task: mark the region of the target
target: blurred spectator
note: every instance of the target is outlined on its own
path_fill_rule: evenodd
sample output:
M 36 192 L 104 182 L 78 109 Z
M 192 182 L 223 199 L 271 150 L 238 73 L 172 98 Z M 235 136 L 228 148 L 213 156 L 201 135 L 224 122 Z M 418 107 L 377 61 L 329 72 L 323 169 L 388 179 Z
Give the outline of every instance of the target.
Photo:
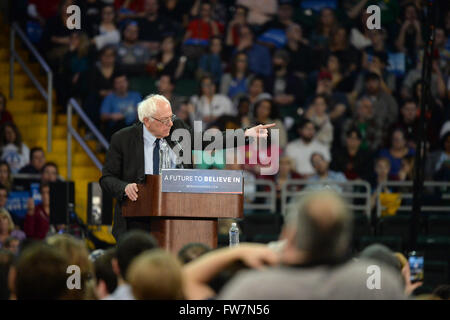
M 1 207 L 0 210 L 0 248 L 4 247 L 4 243 L 9 237 L 13 237 L 21 241 L 25 239 L 26 237 L 25 233 L 16 227 L 8 211 Z M 0 196 L 2 203 L 4 197 L 5 189 L 0 189 Z
M 325 159 L 323 154 L 315 152 L 311 155 L 310 161 L 316 173 L 307 180 L 313 182 L 323 181 L 327 181 L 346 182 L 347 180 L 345 176 L 342 172 L 338 172 L 329 170 L 329 162 Z M 309 186 L 308 189 L 322 188 L 326 186 L 331 188 L 338 192 L 342 192 L 343 188 L 342 186 L 326 183 L 328 184 L 314 184 Z
M 287 143 L 287 133 L 283 123 L 279 118 L 276 108 L 275 108 L 272 100 L 268 99 L 264 99 L 259 101 L 255 104 L 254 111 L 254 121 L 253 125 L 274 123 L 276 124 L 273 128 L 269 129 L 269 136 L 272 130 L 277 129 L 279 136 L 279 141 L 278 143 L 279 147 L 284 148 Z
M 400 281 L 390 269 L 383 268 L 380 274 L 385 285 L 379 290 L 367 290 L 367 267 L 374 263 L 369 260 L 361 260 L 357 262 L 349 261 L 347 255 L 352 229 L 352 216 L 345 201 L 333 191 L 314 191 L 295 202 L 291 207 L 280 238 L 283 242 L 279 253 L 281 265 L 263 270 L 242 272 L 226 285 L 219 295 L 219 299 L 259 299 L 263 300 L 278 299 L 403 299 L 404 297 Z
M 303 179 L 303 176 L 295 171 L 295 165 L 293 160 L 289 157 L 284 155 L 280 157 L 279 164 L 279 170 L 277 174 L 273 177 L 275 181 L 277 193 L 277 199 L 281 201 L 281 192 L 283 187 L 288 180 L 295 179 Z M 290 186 L 287 191 L 297 191 L 299 190 L 298 186 Z
M 46 239 L 46 242 L 53 247 L 57 248 L 66 258 L 69 266 L 74 265 L 80 269 L 79 277 L 80 275 L 80 288 L 76 290 L 69 290 L 66 298 L 70 300 L 86 300 L 95 298 L 94 293 L 93 281 L 94 271 L 92 262 L 89 259 L 89 254 L 85 242 L 68 234 L 57 234 L 59 235 L 54 235 Z
M 374 116 L 382 123 L 384 129 L 388 129 L 389 126 L 396 121 L 398 114 L 398 106 L 396 101 L 393 96 L 384 91 L 382 88 L 381 80 L 379 75 L 372 72 L 366 73 L 365 82 L 365 87 L 364 94 L 372 101 L 373 107 Z
M 87 114 L 96 126 L 99 127 L 100 123 L 100 107 L 104 98 L 113 92 L 113 80 L 118 72 L 115 63 L 115 50 L 113 46 L 105 46 L 99 53 L 99 59 L 93 67 L 82 75 L 83 81 L 80 82 L 84 85 L 82 93 L 83 101 L 83 108 Z
M 391 143 L 389 149 L 384 149 L 380 150 L 379 155 L 381 157 L 385 157 L 389 159 L 391 165 L 390 174 L 393 175 L 397 175 L 401 167 L 402 159 L 407 156 L 413 156 L 415 153 L 414 149 L 413 149 L 407 145 L 406 140 L 405 133 L 401 129 L 397 129 L 392 132 L 390 141 Z
M 243 51 L 248 55 L 249 69 L 254 74 L 265 76 L 269 76 L 272 71 L 271 64 L 271 58 L 269 50 L 265 46 L 255 43 L 254 33 L 249 26 L 241 26 L 239 34 L 239 44 L 236 48 L 235 53 Z
M 249 84 L 252 78 L 249 72 L 248 65 L 248 57 L 244 52 L 240 52 L 235 55 L 232 60 L 231 65 L 231 69 L 229 73 L 225 73 L 222 77 L 220 83 L 220 93 L 229 97 L 234 100 L 244 95 L 248 92 Z
M 391 193 L 391 191 L 388 187 L 384 186 L 384 188 L 380 189 L 382 183 L 386 183 L 388 181 L 393 179 L 390 177 L 391 163 L 389 159 L 384 157 L 380 157 L 375 159 L 375 169 L 374 175 L 370 180 L 371 188 L 372 192 L 371 201 L 371 208 L 374 209 L 377 201 L 377 192 L 380 191 L 380 193 Z
M 100 50 L 107 45 L 117 45 L 120 41 L 120 33 L 115 24 L 115 15 L 114 6 L 107 5 L 102 8 L 101 19 L 98 29 L 94 31 L 94 36 L 91 42 L 96 45 L 97 50 Z
M 4 247 L 5 249 L 10 251 L 11 252 L 16 256 L 18 256 L 20 243 L 20 239 L 14 236 L 11 236 L 7 238 L 6 239 L 4 242 Z
M 247 18 L 248 16 L 248 11 L 247 7 L 238 4 L 235 8 L 233 17 L 228 23 L 227 27 L 225 44 L 230 47 L 234 47 L 239 45 L 240 38 L 239 37 L 239 31 L 241 27 L 248 24 Z
M 442 181 L 449 181 L 450 177 L 450 131 L 443 135 L 440 149 L 436 151 L 429 154 L 426 161 L 425 170 L 425 174 L 426 180 L 432 180 L 434 179 Z
M 331 86 L 333 90 L 346 93 L 351 91 L 353 87 L 354 79 L 354 75 L 351 71 L 355 71 L 356 67 L 353 67 L 347 63 L 344 63 L 344 59 L 340 57 L 345 57 L 345 55 L 340 53 L 331 53 L 326 60 L 325 69 L 330 73 L 331 77 Z
M 437 27 L 435 31 L 435 42 L 434 44 L 436 49 L 439 53 L 440 60 L 439 61 L 439 67 L 441 71 L 441 73 L 445 75 L 450 73 L 450 46 L 448 46 L 448 36 L 446 37 L 445 31 L 443 28 Z
M 138 256 L 145 251 L 154 249 L 158 247 L 156 239 L 150 233 L 139 230 L 134 230 L 125 234 L 119 238 L 116 249 L 116 256 L 112 261 L 113 270 L 117 278 L 117 289 L 103 300 L 134 300 L 132 290 L 127 278 L 128 270 L 134 258 Z
M 320 17 L 319 17 L 316 29 L 312 33 L 310 38 L 311 40 L 311 44 L 315 50 L 323 50 L 328 47 L 331 34 L 338 26 L 338 23 L 334 11 L 330 8 L 323 8 L 320 12 Z
M 365 180 L 369 178 L 373 169 L 372 156 L 370 152 L 361 148 L 362 140 L 361 132 L 356 127 L 352 127 L 345 132 L 346 139 L 344 147 L 333 152 L 333 161 L 331 164 L 331 169 L 338 171 L 343 172 L 348 180 L 364 179 Z
M 126 74 L 116 74 L 114 78 L 114 92 L 105 97 L 100 109 L 101 119 L 105 124 L 106 128 L 105 129 L 106 135 L 109 139 L 114 132 L 124 127 L 132 124 L 136 120 L 137 114 L 137 105 L 142 99 L 141 95 L 137 92 L 131 91 L 128 90 L 128 80 Z
M 0 248 L 0 300 L 8 300 L 12 298 L 8 281 L 11 276 L 12 272 L 10 272 L 13 265 L 14 260 L 14 256 L 12 252 L 8 250 Z
M 277 15 L 269 21 L 262 25 L 259 31 L 260 36 L 259 39 L 261 42 L 266 43 L 271 47 L 279 48 L 285 45 L 286 41 L 286 31 L 289 26 L 294 23 L 293 18 L 294 9 L 292 0 L 279 0 L 277 12 Z
M 145 0 L 114 0 L 114 8 L 117 13 L 118 18 L 116 19 L 119 21 L 141 17 L 144 15 L 145 5 Z
M 294 76 L 290 70 L 288 70 L 289 60 L 289 54 L 284 50 L 278 50 L 274 53 L 273 60 L 273 74 L 268 79 L 267 84 L 268 92 L 273 95 L 273 100 L 277 108 L 296 106 L 304 101 L 305 87 L 302 81 L 298 77 Z
M 208 2 L 201 2 L 199 12 L 199 16 L 190 22 L 185 33 L 184 40 L 192 39 L 197 40 L 203 41 L 207 41 L 214 36 L 220 36 L 224 31 L 224 25 L 220 22 L 214 20 L 213 15 L 212 8 L 212 4 Z
M 130 75 L 134 75 L 141 74 L 144 72 L 146 64 L 149 62 L 150 57 L 150 53 L 147 47 L 143 46 L 138 40 L 139 34 L 139 29 L 138 24 L 134 21 L 128 22 L 123 31 L 123 35 L 122 40 L 119 44 L 117 48 L 117 56 L 118 64 Z
M 176 41 L 174 35 L 167 35 L 162 38 L 161 47 L 161 51 L 155 56 L 151 59 L 147 67 L 147 71 L 153 76 L 158 76 L 162 74 L 169 74 L 175 79 L 179 79 L 183 74 L 185 67 L 187 59 L 185 56 L 179 56 L 176 50 Z
M 48 183 L 40 183 L 40 190 L 42 203 L 35 206 L 32 197 L 28 203 L 27 214 L 25 219 L 24 226 L 24 231 L 28 238 L 39 239 L 44 239 L 49 231 L 50 227 L 50 188 Z
M 312 176 L 315 172 L 310 160 L 313 153 L 317 152 L 322 153 L 327 161 L 331 161 L 330 149 L 316 139 L 316 130 L 312 121 L 308 120 L 304 120 L 297 128 L 301 137 L 293 141 L 289 142 L 286 148 L 286 155 L 293 159 L 295 163 L 295 170 L 300 174 L 304 176 Z
M 396 78 L 394 74 L 389 72 L 386 68 L 388 65 L 388 56 L 386 52 L 374 52 L 371 56 L 371 61 L 367 63 L 367 68 L 360 72 L 356 80 L 353 90 L 357 96 L 363 92 L 365 79 L 367 74 L 371 72 L 376 74 L 379 76 L 381 88 L 389 95 L 394 94 L 396 90 Z
M 340 26 L 338 28 L 332 31 L 331 35 L 329 51 L 341 60 L 343 60 L 339 62 L 344 66 L 342 73 L 346 75 L 350 74 L 356 71 L 359 67 L 361 63 L 361 53 L 350 43 L 347 28 Z
M 343 127 L 343 135 L 341 138 L 343 146 L 345 143 L 345 134 L 350 128 L 355 127 L 359 130 L 362 138 L 360 149 L 374 152 L 383 144 L 383 131 L 381 119 L 377 118 L 374 114 L 373 105 L 372 101 L 366 97 L 361 97 L 356 103 L 356 109 L 353 118 L 346 121 Z
M 287 27 L 286 32 L 286 44 L 284 48 L 289 54 L 289 64 L 288 69 L 296 76 L 305 79 L 308 74 L 314 69 L 314 62 L 312 50 L 308 44 L 308 40 L 304 38 L 303 33 L 302 27 L 298 24 L 292 23 Z
M 415 173 L 414 165 L 415 161 L 415 159 L 414 155 L 408 155 L 403 158 L 401 162 L 401 166 L 399 171 L 397 175 L 399 180 L 402 181 L 414 181 Z
M 16 296 L 18 300 L 49 300 L 64 299 L 70 290 L 67 288 L 67 280 L 68 276 L 66 272 L 69 264 L 66 256 L 56 248 L 43 243 L 38 243 L 30 246 L 21 254 L 15 268 L 16 271 L 13 274 L 13 292 Z
M 184 299 L 184 284 L 181 263 L 170 253 L 161 249 L 155 249 L 153 250 L 144 252 L 134 259 L 130 265 L 127 272 L 127 278 L 130 284 L 133 296 L 138 300 L 180 300 Z
M 88 70 L 90 64 L 88 56 L 89 40 L 86 34 L 77 32 L 73 32 L 70 36 L 68 50 L 63 57 L 63 62 L 61 70 L 61 73 L 57 74 L 55 86 L 58 94 L 58 103 L 61 105 L 66 105 L 68 100 L 72 97 L 80 95 L 80 86 L 79 82 L 80 78 L 80 74 Z
M 61 0 L 28 0 L 27 12 L 29 16 L 36 19 L 43 25 L 44 25 L 47 20 L 55 16 L 58 12 L 58 8 L 61 4 Z
M 18 172 L 20 173 L 35 174 L 40 174 L 45 164 L 46 163 L 44 150 L 40 147 L 33 147 L 30 151 L 30 163 L 24 167 Z
M 211 76 L 204 76 L 200 82 L 200 94 L 196 95 L 191 98 L 191 102 L 194 106 L 195 110 L 194 120 L 202 120 L 206 125 L 211 123 L 216 120 L 219 116 L 227 114 L 228 115 L 233 115 L 235 111 L 232 104 L 230 99 L 226 96 L 221 94 L 216 94 L 216 86 Z
M 237 0 L 236 4 L 246 7 L 248 10 L 248 23 L 251 25 L 255 25 L 259 26 L 265 23 L 270 20 L 272 16 L 276 14 L 278 6 L 277 0 Z
M 10 167 L 12 174 L 16 173 L 23 167 L 28 164 L 30 157 L 30 153 L 29 149 L 26 144 L 22 142 L 22 138 L 19 130 L 15 124 L 8 122 L 10 123 L 5 123 L 1 126 L 0 131 L 1 161 L 2 160 L 6 161 Z
M 387 51 L 386 41 L 387 37 L 387 33 L 385 29 L 381 28 L 382 29 L 377 29 L 369 30 L 368 33 L 371 43 L 371 45 L 365 48 L 362 53 L 362 68 L 366 69 L 370 69 L 370 64 L 373 60 L 373 57 L 375 53 L 383 54 L 388 52 Z
M 42 168 L 41 181 L 43 183 L 56 182 L 59 178 L 58 166 L 53 162 L 46 162 Z
M 2 93 L 0 91 L 0 125 L 1 125 L 7 122 L 13 122 L 13 118 L 11 114 L 7 109 L 6 111 L 7 105 L 7 100 L 6 96 Z
M 369 15 L 365 10 L 361 10 L 357 13 L 359 14 L 359 18 L 355 26 L 351 29 L 350 34 L 350 42 L 356 49 L 361 50 L 365 49 L 371 45 L 371 41 L 369 35 L 370 31 L 367 27 L 367 20 Z
M 202 255 L 212 250 L 210 247 L 202 243 L 189 243 L 184 246 L 180 249 L 178 253 L 178 257 L 182 264 L 185 264 L 190 262 L 196 259 Z
M 321 143 L 325 145 L 330 149 L 333 139 L 333 126 L 330 121 L 327 110 L 329 110 L 327 101 L 325 95 L 316 95 L 308 109 L 305 116 L 314 123 L 317 131 L 316 134 L 316 139 Z
M 8 192 L 12 190 L 13 186 L 13 180 L 10 167 L 8 163 L 4 160 L 0 160 L 0 185 L 4 186 L 6 188 Z
M 161 15 L 169 18 L 173 21 L 182 24 L 183 28 L 186 28 L 189 22 L 189 11 L 191 3 L 190 1 L 176 0 L 165 0 L 159 9 Z
M 116 289 L 117 285 L 117 278 L 113 271 L 112 264 L 112 260 L 114 259 L 116 252 L 115 247 L 107 250 L 99 257 L 94 261 L 94 265 L 96 284 L 96 295 L 97 299 L 103 299 L 110 294 Z
M 173 34 L 175 30 L 173 23 L 172 23 L 164 17 L 159 15 L 159 5 L 158 0 L 145 0 L 144 11 L 144 17 L 138 19 L 139 33 L 139 38 L 143 43 L 143 44 L 149 48 L 151 56 L 155 54 L 159 51 L 160 44 L 162 40 L 162 37 L 168 34 Z
M 168 74 L 162 74 L 158 80 L 156 85 L 159 93 L 169 100 L 172 109 L 175 115 L 177 113 L 181 106 L 184 100 L 183 98 L 179 96 L 174 93 L 175 86 L 174 79 Z
M 82 14 L 82 19 L 81 17 L 82 25 L 82 30 L 87 33 L 90 38 L 94 36 L 94 32 L 97 30 L 99 25 L 101 21 L 101 15 L 102 7 L 106 4 L 100 0 L 83 0 L 76 3 L 80 6 L 80 10 Z
M 443 300 L 450 300 L 450 285 L 439 285 L 433 292 L 433 294 Z
M 52 70 L 59 72 L 61 67 L 63 57 L 69 48 L 71 30 L 66 27 L 66 22 L 69 17 L 67 10 L 69 6 L 74 4 L 74 0 L 62 0 L 60 3 L 57 15 L 53 16 L 46 21 L 41 41 L 42 51 L 45 52 L 46 56 Z
M 201 56 L 198 63 L 197 75 L 198 79 L 205 75 L 209 75 L 212 76 L 216 84 L 220 84 L 219 83 L 222 77 L 222 60 L 221 56 L 222 52 L 222 39 L 218 36 L 213 36 L 209 43 L 209 52 Z
M 411 99 L 408 99 L 404 101 L 400 111 L 400 119 L 395 123 L 391 126 L 390 132 L 391 132 L 398 128 L 405 132 L 406 134 L 407 145 L 410 147 L 415 149 L 419 126 L 418 111 L 417 105 L 415 101 Z
M 272 99 L 272 96 L 268 93 L 266 92 L 264 78 L 260 76 L 256 76 L 251 79 L 249 84 L 248 95 L 247 97 L 250 103 L 249 107 L 250 113 L 249 111 L 249 116 L 251 117 L 253 116 L 254 108 L 255 104 L 260 100 L 265 99 Z

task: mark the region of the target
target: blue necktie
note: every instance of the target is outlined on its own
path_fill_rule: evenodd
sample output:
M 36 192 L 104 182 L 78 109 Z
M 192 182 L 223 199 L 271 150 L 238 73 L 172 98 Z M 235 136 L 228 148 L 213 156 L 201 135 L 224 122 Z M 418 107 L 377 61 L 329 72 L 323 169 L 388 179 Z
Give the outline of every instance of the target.
M 160 139 L 158 137 L 155 141 L 155 145 L 153 151 L 153 174 L 155 175 L 159 175 L 160 153 L 159 154 L 160 149 L 160 145 L 159 143 Z

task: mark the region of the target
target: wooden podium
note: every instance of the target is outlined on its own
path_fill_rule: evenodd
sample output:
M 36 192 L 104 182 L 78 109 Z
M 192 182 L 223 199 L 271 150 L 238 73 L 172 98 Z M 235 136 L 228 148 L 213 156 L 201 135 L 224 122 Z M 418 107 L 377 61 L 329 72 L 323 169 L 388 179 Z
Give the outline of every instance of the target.
M 125 201 L 122 207 L 122 216 L 127 217 L 150 217 L 151 224 L 150 231 L 156 238 L 162 248 L 176 252 L 185 245 L 192 242 L 201 242 L 213 248 L 217 247 L 218 218 L 243 218 L 243 192 L 239 194 L 233 193 L 211 193 L 209 189 L 208 193 L 162 192 L 162 175 L 146 175 L 145 184 L 138 184 L 138 200 L 134 202 L 129 200 Z M 185 171 L 223 171 L 221 170 L 181 170 Z M 241 188 L 243 190 L 243 178 Z

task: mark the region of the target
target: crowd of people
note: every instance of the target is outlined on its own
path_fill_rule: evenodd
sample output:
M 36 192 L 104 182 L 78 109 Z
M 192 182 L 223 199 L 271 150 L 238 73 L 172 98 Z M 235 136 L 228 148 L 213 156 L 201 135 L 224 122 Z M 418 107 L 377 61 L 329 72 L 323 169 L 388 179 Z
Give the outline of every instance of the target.
M 115 247 L 105 250 L 96 250 L 89 253 L 84 242 L 67 234 L 50 236 L 45 239 L 23 242 L 15 256 L 10 249 L 0 249 L 0 299 L 23 299 L 138 300 L 191 300 L 228 299 L 249 300 L 337 299 L 342 300 L 372 299 L 399 300 L 414 298 L 413 291 L 420 286 L 420 282 L 411 282 L 409 265 L 403 254 L 394 252 L 382 245 L 371 245 L 357 255 L 350 255 L 349 247 L 353 220 L 347 204 L 338 193 L 328 190 L 313 191 L 295 202 L 290 211 L 279 240 L 268 245 L 243 243 L 237 247 L 212 249 L 201 243 L 189 243 L 177 253 L 162 250 L 152 235 L 140 230 L 130 231 L 122 236 Z M 450 286 L 442 285 L 436 288 L 432 294 L 415 297 L 422 299 L 449 299 Z M 368 268 L 379 267 L 379 279 L 369 281 Z M 77 278 L 72 278 L 72 271 L 78 268 Z

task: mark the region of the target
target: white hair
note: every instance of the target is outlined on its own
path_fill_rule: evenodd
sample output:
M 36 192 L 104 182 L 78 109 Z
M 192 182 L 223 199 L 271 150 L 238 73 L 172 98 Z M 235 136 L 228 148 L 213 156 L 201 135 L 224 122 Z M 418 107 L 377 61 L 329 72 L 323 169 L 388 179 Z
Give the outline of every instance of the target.
M 147 96 L 144 100 L 139 103 L 137 109 L 139 121 L 143 123 L 144 122 L 144 118 L 148 118 L 152 117 L 155 113 L 158 107 L 158 102 L 161 103 L 166 103 L 170 105 L 170 102 L 164 96 L 157 94 L 152 94 Z

